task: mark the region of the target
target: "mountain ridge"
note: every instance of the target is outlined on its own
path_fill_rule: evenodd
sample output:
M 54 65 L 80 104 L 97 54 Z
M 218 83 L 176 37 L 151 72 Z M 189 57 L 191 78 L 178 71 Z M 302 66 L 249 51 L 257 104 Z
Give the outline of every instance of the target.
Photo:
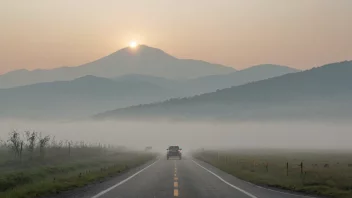
M 45 82 L 29 85 L 25 85 L 12 88 L 0 89 L 0 104 L 7 104 L 0 107 L 0 117 L 6 117 L 10 115 L 14 117 L 21 116 L 21 112 L 27 117 L 40 117 L 49 114 L 55 115 L 57 113 L 57 117 L 67 117 L 88 116 L 85 114 L 91 114 L 121 107 L 161 101 L 172 98 L 179 98 L 192 96 L 198 94 L 198 87 L 193 85 L 193 80 L 183 81 L 173 80 L 155 76 L 136 74 L 130 74 L 113 78 L 106 78 L 89 75 L 66 81 Z M 215 85 L 216 89 L 208 88 L 211 91 L 224 88 L 220 86 Z M 265 77 L 256 79 L 247 75 L 248 80 L 254 81 Z M 60 104 L 61 108 L 55 110 L 55 107 Z
M 92 76 L 85 76 L 69 81 L 65 81 L 47 82 L 30 85 L 21 86 L 13 88 L 0 89 L 0 104 L 7 104 L 5 105 L 0 105 L 0 117 L 5 118 L 27 118 L 32 119 L 36 118 L 41 119 L 66 119 L 77 118 L 88 114 L 97 113 L 104 109 L 107 110 L 112 108 L 128 106 L 148 101 L 151 102 L 163 100 L 178 96 L 176 92 L 168 90 L 163 87 L 149 83 L 143 82 L 144 83 L 125 81 L 116 82 L 110 79 Z
M 199 90 L 199 93 L 205 93 L 215 91 L 213 90 L 228 88 L 261 80 L 269 79 L 270 78 L 283 75 L 285 74 L 298 72 L 302 70 L 291 68 L 286 66 L 269 64 L 263 64 L 261 65 L 257 65 L 241 70 L 227 74 L 221 75 L 212 75 L 198 78 L 193 80 L 192 84 Z
M 140 45 L 136 49 L 126 48 L 121 49 L 101 58 L 88 63 L 73 67 L 61 67 L 52 69 L 22 70 L 17 70 L 0 75 L 0 88 L 7 88 L 42 82 L 49 82 L 67 80 L 72 80 L 76 78 L 88 75 L 110 78 L 116 76 L 121 76 L 127 74 L 139 74 L 152 75 L 174 79 L 187 79 L 210 75 L 211 74 L 224 74 L 236 71 L 234 68 L 218 64 L 214 64 L 203 61 L 195 60 L 179 59 L 168 54 L 162 50 L 144 45 Z
M 172 99 L 159 103 L 140 105 L 110 111 L 92 116 L 96 119 L 112 119 L 137 117 L 142 119 L 149 118 L 163 118 L 167 117 L 172 118 L 214 118 L 224 117 L 236 119 L 252 119 L 256 118 L 265 119 L 272 117 L 288 119 L 290 117 L 306 119 L 307 118 L 322 117 L 332 115 L 336 117 L 343 115 L 352 117 L 352 113 L 348 113 L 352 108 L 346 105 L 352 101 L 352 77 L 352 61 L 345 61 L 343 62 L 329 64 L 316 68 L 310 70 L 292 73 L 235 87 L 228 88 L 192 97 L 177 99 Z

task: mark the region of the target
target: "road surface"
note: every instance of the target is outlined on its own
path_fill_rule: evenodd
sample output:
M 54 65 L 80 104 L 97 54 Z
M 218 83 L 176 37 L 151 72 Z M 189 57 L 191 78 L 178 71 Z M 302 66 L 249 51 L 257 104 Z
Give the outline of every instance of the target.
M 101 183 L 86 187 L 86 190 L 61 195 L 58 197 L 101 198 L 172 198 L 176 197 L 185 198 L 293 198 L 306 197 L 308 196 L 297 195 L 260 187 L 238 179 L 222 171 L 203 162 L 195 160 L 191 158 L 185 158 L 182 160 L 167 160 L 161 157 L 160 159 L 149 163 L 137 169 L 132 170 L 129 172 L 117 177 Z

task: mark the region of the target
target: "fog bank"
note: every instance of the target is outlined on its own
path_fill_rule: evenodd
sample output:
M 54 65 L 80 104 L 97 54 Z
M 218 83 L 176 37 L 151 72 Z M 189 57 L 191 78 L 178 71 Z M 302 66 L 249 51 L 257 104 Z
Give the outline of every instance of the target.
M 350 141 L 352 138 L 352 125 L 344 123 L 324 123 L 282 122 L 278 123 L 268 122 L 219 123 L 185 122 L 117 122 L 110 121 L 102 122 L 86 122 L 64 123 L 23 121 L 17 120 L 2 120 L 0 123 L 0 139 L 6 140 L 9 132 L 13 130 L 33 130 L 57 137 L 56 139 L 79 141 L 83 140 L 87 142 L 120 145 L 140 149 L 142 149 L 147 146 L 153 146 L 154 150 L 165 151 L 166 147 L 170 145 L 179 145 L 186 151 L 191 149 L 204 148 L 276 148 L 299 149 L 345 149 L 352 150 L 352 145 Z

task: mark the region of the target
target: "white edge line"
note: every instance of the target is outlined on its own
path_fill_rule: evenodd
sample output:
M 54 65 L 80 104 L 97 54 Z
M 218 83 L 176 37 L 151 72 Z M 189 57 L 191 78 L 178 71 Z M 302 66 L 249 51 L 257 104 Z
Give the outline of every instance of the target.
M 315 197 L 306 195 L 295 194 L 293 193 L 285 192 L 281 191 L 268 188 L 260 186 L 257 185 L 247 181 L 241 180 L 242 181 L 254 186 L 258 188 L 264 189 L 270 191 L 286 195 L 294 196 L 298 197 L 311 198 L 317 198 L 319 197 Z
M 304 195 L 295 194 L 286 192 L 282 192 L 282 191 L 275 190 L 268 188 L 267 188 L 260 186 L 257 185 L 247 181 L 239 179 L 240 180 L 251 185 L 255 186 L 255 187 L 263 189 L 274 192 L 287 195 L 299 197 L 312 198 L 318 198 L 316 197 Z M 194 162 L 198 165 L 207 170 L 207 169 L 203 167 L 193 160 L 192 161 Z M 214 172 L 213 174 L 215 174 Z
M 197 165 L 213 175 L 226 184 L 235 189 L 243 193 L 252 198 L 259 198 L 254 195 L 234 185 L 233 185 L 222 178 L 216 174 L 204 167 L 198 163 L 196 162 L 192 159 L 193 162 Z
M 123 184 L 129 180 L 136 176 L 145 170 L 153 165 L 160 160 L 160 158 L 154 162 L 146 167 L 139 171 L 127 178 L 112 186 L 91 197 L 92 198 L 98 198 L 103 195 L 115 188 Z

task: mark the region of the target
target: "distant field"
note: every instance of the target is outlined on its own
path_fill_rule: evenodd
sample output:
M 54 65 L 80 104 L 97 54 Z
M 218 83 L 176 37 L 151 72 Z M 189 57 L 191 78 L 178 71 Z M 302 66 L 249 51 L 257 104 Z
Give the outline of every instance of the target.
M 320 195 L 328 197 L 341 198 L 352 198 L 352 153 L 344 152 L 324 152 L 320 151 L 314 152 L 274 151 L 222 151 L 203 151 L 195 152 L 194 157 L 210 164 L 241 179 L 260 185 L 272 187 L 314 195 Z
M 23 134 L 20 132 L 18 138 L 12 139 L 14 141 L 2 141 L 0 148 L 0 198 L 21 198 L 40 197 L 51 194 L 54 194 L 71 189 L 82 186 L 109 176 L 115 175 L 153 159 L 155 155 L 151 153 L 129 151 L 121 147 L 114 147 L 107 145 L 99 145 L 101 144 L 90 145 L 83 142 L 57 141 L 52 139 L 43 145 L 43 141 L 44 137 L 37 136 L 32 147 Z M 47 135 L 47 139 L 52 138 Z M 15 142 L 18 141 L 19 145 Z

